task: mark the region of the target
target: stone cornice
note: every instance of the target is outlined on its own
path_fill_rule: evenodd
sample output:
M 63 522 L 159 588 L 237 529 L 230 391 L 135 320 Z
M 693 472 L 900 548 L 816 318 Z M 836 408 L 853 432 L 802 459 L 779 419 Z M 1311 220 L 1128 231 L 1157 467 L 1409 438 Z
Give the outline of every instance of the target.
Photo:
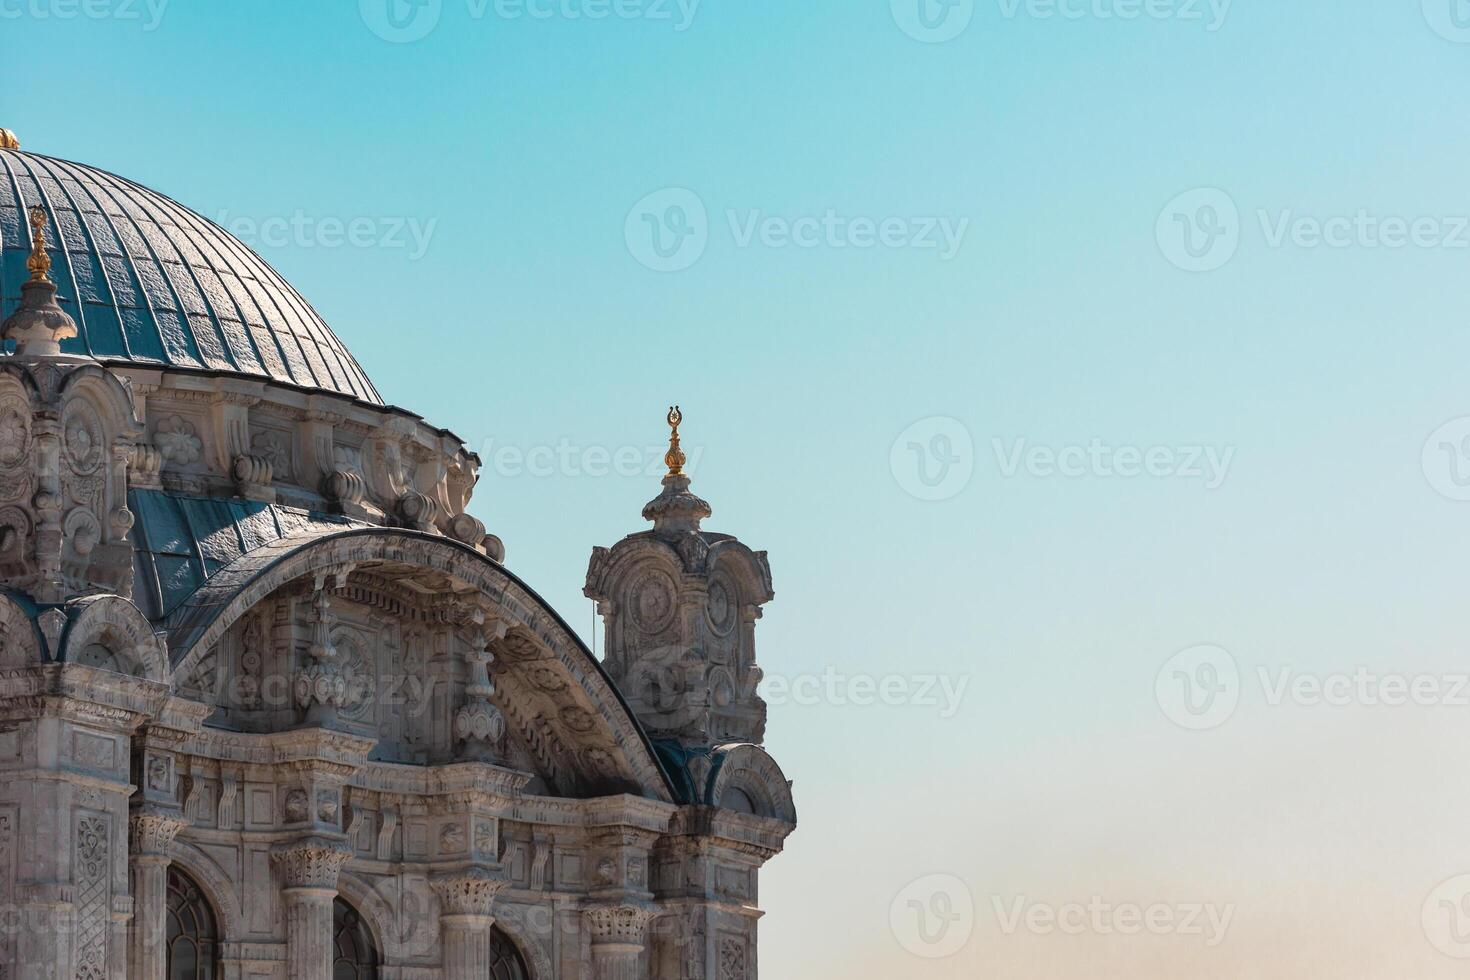
M 265 734 L 243 733 L 206 729 L 184 742 L 183 751 L 202 758 L 248 765 L 287 766 L 345 779 L 366 763 L 367 756 L 376 744 L 375 739 L 318 728 Z

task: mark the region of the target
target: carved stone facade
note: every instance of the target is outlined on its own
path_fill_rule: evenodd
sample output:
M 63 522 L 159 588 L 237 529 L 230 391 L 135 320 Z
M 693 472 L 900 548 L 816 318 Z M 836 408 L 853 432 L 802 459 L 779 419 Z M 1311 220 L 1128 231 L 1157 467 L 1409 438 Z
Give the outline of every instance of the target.
M 302 299 L 281 281 L 252 280 L 273 305 L 231 279 L 210 301 L 234 294 L 259 361 L 248 368 L 199 370 L 166 358 L 93 357 L 97 312 L 69 294 L 79 280 L 51 275 L 51 266 L 101 248 L 101 211 L 33 215 L 28 280 L 0 329 L 16 352 L 0 355 L 0 900 L 14 929 L 0 930 L 0 976 L 118 980 L 176 975 L 167 925 L 178 904 L 196 903 L 194 956 L 209 956 L 222 980 L 330 980 L 346 913 L 355 917 L 382 977 L 484 979 L 510 959 L 532 980 L 753 980 L 756 975 L 757 872 L 796 827 L 789 783 L 764 749 L 753 626 L 773 593 L 765 555 L 701 527 L 711 508 L 692 493 L 674 442 L 663 492 L 644 510 L 654 529 L 594 552 L 586 582 L 606 621 L 608 658 L 600 666 L 555 612 L 506 568 L 501 542 L 466 511 L 480 461 L 451 434 L 379 402 L 359 375 L 311 388 L 300 383 L 304 353 L 265 356 L 293 341 L 274 319 Z M 149 232 L 154 250 L 179 235 L 177 275 L 222 276 L 244 263 L 243 247 L 167 200 L 132 189 L 127 221 L 172 214 Z M 11 168 L 61 166 L 2 147 Z M 80 193 L 111 178 L 70 164 Z M 244 358 L 239 322 L 213 327 Z

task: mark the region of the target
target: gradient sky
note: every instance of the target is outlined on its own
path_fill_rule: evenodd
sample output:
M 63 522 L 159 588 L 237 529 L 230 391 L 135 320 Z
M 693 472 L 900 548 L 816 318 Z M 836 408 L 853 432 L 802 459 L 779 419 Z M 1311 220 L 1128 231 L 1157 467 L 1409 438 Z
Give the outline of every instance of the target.
M 626 17 L 587 18 L 597 0 L 524 7 L 444 0 L 426 36 L 395 43 L 383 0 L 302 4 L 251 0 L 93 0 L 94 19 L 61 0 L 0 0 L 0 121 L 32 149 L 121 172 L 225 224 L 299 218 L 304 230 L 254 245 L 313 301 L 389 399 L 460 433 L 487 459 L 473 511 L 507 542 L 508 562 L 590 638 L 593 615 L 581 589 L 589 550 L 637 530 L 657 476 L 587 474 L 598 453 L 660 446 L 666 405 L 681 402 L 697 491 L 714 505 L 713 527 L 770 552 L 777 593 L 757 634 L 768 678 L 821 680 L 817 697 L 772 704 L 768 746 L 793 781 L 802 825 L 761 879 L 763 978 L 1451 978 L 1465 968 L 1434 924 L 1470 866 L 1470 787 L 1453 763 L 1470 735 L 1470 703 L 1317 705 L 1269 697 L 1281 673 L 1446 679 L 1467 671 L 1464 589 L 1470 511 L 1449 468 L 1470 414 L 1470 241 L 1463 97 L 1470 74 L 1470 15 L 1447 0 L 1238 0 L 1222 9 L 1203 0 L 936 1 L 890 0 L 702 0 L 687 23 L 675 0 L 621 0 Z M 1224 936 L 1004 927 L 1015 904 L 1057 909 L 1101 903 L 1231 910 Z M 1166 661 L 1202 643 L 1220 646 L 1239 668 L 1234 717 L 1201 732 L 1171 721 Z M 644 216 L 671 229 L 691 198 L 708 216 L 706 247 L 688 269 L 654 272 Z M 1120 478 L 1084 450 L 1160 447 L 1155 474 Z M 841 222 L 800 248 L 749 222 L 827 217 Z M 494 458 L 504 448 L 570 448 L 546 473 Z M 905 688 L 910 703 L 859 705 L 854 676 Z M 368 219 L 363 243 L 339 244 L 321 220 Z M 953 256 L 912 239 L 944 225 L 965 231 Z M 1218 480 L 1189 475 L 1196 446 L 1229 459 Z M 964 693 L 952 713 L 918 695 L 930 677 Z M 898 247 L 867 247 L 857 219 L 891 226 Z M 1069 476 L 1051 472 L 1035 447 L 1084 463 Z M 1186 228 L 1209 247 L 1195 260 L 1170 233 Z M 1414 242 L 1387 248 L 1395 223 L 1420 222 Z M 1347 237 L 1314 242 L 1312 222 L 1332 222 Z M 418 249 L 399 225 L 433 231 Z

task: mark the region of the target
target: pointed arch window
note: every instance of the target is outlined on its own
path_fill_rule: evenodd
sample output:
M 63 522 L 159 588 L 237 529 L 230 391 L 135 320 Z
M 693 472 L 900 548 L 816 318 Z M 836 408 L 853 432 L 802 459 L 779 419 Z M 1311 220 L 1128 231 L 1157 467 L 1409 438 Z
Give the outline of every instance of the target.
M 333 980 L 377 980 L 380 958 L 368 926 L 359 913 L 339 897 L 334 900 L 333 915 Z
M 167 873 L 166 932 L 168 980 L 214 980 L 218 975 L 217 962 L 219 950 L 219 940 L 214 912 L 198 885 L 175 866 L 170 866 Z

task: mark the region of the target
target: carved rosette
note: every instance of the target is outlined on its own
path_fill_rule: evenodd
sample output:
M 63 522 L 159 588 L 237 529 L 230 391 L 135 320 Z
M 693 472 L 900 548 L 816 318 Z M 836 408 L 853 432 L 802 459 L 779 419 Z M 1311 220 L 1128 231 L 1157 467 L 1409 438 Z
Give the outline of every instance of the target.
M 342 842 L 316 837 L 311 837 L 278 845 L 271 851 L 270 860 L 286 889 L 305 889 L 336 890 L 340 870 L 352 857 L 352 851 Z
M 174 812 L 151 808 L 132 811 L 129 817 L 129 853 L 135 857 L 165 856 L 178 833 L 188 822 L 182 815 Z
M 430 885 L 441 900 L 444 915 L 492 917 L 495 898 L 509 885 L 504 870 L 478 866 L 470 866 L 463 869 L 438 875 L 431 879 Z

